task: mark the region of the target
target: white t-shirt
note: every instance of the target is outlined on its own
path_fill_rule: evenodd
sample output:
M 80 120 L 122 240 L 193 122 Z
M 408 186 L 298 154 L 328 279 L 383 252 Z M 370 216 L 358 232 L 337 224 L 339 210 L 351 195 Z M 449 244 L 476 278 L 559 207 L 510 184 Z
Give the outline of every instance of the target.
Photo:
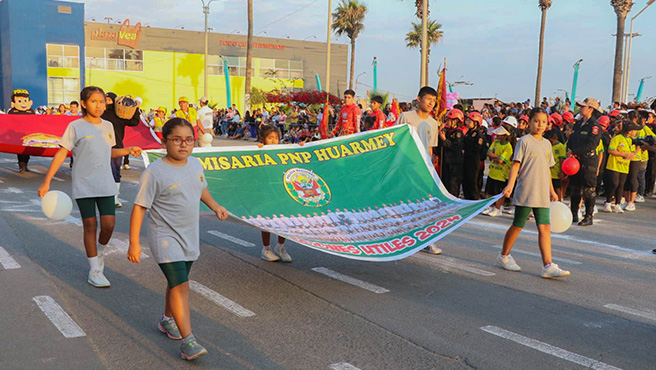
M 203 128 L 208 129 L 212 129 L 213 125 L 213 110 L 207 106 L 204 106 L 197 110 L 197 117 L 201 122 Z
M 415 129 L 426 152 L 430 155 L 430 147 L 437 146 L 439 137 L 438 132 L 438 124 L 436 120 L 429 116 L 424 119 L 420 118 L 415 110 L 412 110 L 401 114 L 396 124 L 399 125 L 407 123 Z

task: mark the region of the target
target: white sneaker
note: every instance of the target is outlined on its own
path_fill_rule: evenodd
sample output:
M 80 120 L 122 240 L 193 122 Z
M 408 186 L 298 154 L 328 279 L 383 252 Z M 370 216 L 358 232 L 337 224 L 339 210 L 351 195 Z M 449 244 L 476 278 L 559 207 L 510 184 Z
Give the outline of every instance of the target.
M 123 167 L 124 170 L 130 170 L 130 166 L 128 164 L 124 164 Z
M 560 269 L 558 265 L 554 263 L 551 263 L 550 265 L 543 267 L 541 274 L 541 277 L 549 279 L 550 278 L 565 277 L 570 275 L 570 272 L 565 270 Z
M 122 207 L 122 203 L 119 201 L 118 196 L 115 196 L 115 207 L 119 208 Z
M 104 275 L 102 271 L 98 270 L 94 270 L 89 272 L 88 279 L 88 283 L 95 287 L 101 288 L 104 287 L 109 287 L 110 283 Z
M 280 244 L 276 244 L 278 245 L 273 249 L 274 254 L 280 257 L 281 261 L 286 262 L 290 262 L 293 260 L 292 259 L 285 249 L 285 246 Z
M 598 209 L 596 205 L 595 205 L 593 209 L 593 215 L 597 214 L 598 213 Z
M 431 254 L 436 255 L 442 254 L 442 250 L 435 245 L 436 244 L 432 244 L 422 249 L 423 252 Z
M 270 262 L 274 262 L 280 260 L 280 257 L 279 257 L 269 249 L 263 247 L 261 254 L 261 258 L 266 261 Z
M 625 212 L 624 211 L 621 206 L 617 204 L 613 204 L 613 212 L 621 214 Z
M 578 212 L 578 216 L 577 216 L 579 220 L 582 220 L 583 219 L 585 214 L 584 213 L 583 209 L 581 208 L 579 208 Z
M 635 203 L 641 203 L 645 202 L 645 198 L 641 195 L 637 195 L 635 199 Z
M 626 211 L 634 211 L 636 210 L 635 203 L 631 202 L 629 202 L 624 209 Z
M 612 204 L 608 202 L 605 202 L 602 211 L 608 213 L 614 212 L 613 211 Z
M 508 214 L 512 215 L 514 212 L 514 207 L 510 206 L 512 207 L 502 207 L 502 212 Z
M 622 197 L 621 199 L 620 206 L 622 206 L 626 205 L 627 202 L 626 201 L 625 197 Z
M 481 213 L 484 215 L 488 215 L 494 208 L 493 206 L 489 206 L 489 207 L 482 211 Z
M 497 264 L 506 270 L 511 271 L 521 271 L 521 267 L 516 263 L 513 257 L 509 254 L 509 255 L 504 257 L 500 254 L 499 253 L 496 260 Z
M 494 208 L 491 212 L 487 214 L 488 216 L 492 217 L 496 217 L 502 215 L 502 211 L 499 209 L 498 208 Z

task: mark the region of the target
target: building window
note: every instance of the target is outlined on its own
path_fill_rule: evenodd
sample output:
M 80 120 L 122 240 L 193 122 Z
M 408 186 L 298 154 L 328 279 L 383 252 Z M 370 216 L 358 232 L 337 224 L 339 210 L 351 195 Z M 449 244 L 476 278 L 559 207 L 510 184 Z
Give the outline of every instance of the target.
M 64 104 L 68 105 L 71 101 L 75 101 L 79 100 L 80 84 L 79 78 L 57 77 L 48 77 L 48 105 L 52 107 L 56 107 L 60 104 Z
M 143 71 L 143 50 L 110 49 L 91 47 L 86 47 L 86 67 L 92 69 L 112 70 L 129 71 Z
M 259 77 L 278 79 L 303 79 L 303 61 L 298 61 L 279 59 L 266 59 L 262 58 L 260 61 L 260 70 Z
M 79 68 L 79 47 L 75 45 L 47 44 L 46 43 L 47 55 L 47 63 L 48 67 L 61 68 Z

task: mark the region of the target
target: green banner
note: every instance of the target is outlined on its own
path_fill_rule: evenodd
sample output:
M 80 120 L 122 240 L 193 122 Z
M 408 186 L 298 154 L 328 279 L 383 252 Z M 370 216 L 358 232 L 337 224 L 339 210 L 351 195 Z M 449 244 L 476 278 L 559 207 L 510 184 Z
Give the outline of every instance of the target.
M 299 145 L 270 145 L 262 148 L 252 147 L 195 148 L 193 154 L 204 166 L 209 191 L 216 200 L 234 216 L 258 228 L 284 237 L 314 249 L 348 258 L 375 261 L 386 261 L 404 258 L 447 235 L 498 199 L 499 196 L 479 201 L 467 201 L 456 198 L 449 194 L 441 183 L 419 138 L 409 126 L 404 125 Z M 165 151 L 145 151 L 146 164 L 163 156 Z

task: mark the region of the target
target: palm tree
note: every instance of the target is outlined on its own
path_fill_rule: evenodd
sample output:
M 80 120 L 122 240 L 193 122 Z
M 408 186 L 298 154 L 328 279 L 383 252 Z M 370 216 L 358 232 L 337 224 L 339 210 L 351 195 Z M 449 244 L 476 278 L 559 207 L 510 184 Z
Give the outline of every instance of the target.
M 427 29 L 427 59 L 426 63 L 428 67 L 430 57 L 431 45 L 436 44 L 443 38 L 443 32 L 441 29 L 442 25 L 433 20 L 428 20 Z M 412 22 L 412 30 L 407 33 L 405 39 L 406 43 L 406 47 L 412 48 L 421 47 L 422 35 L 422 22 Z M 429 68 L 426 68 L 426 73 L 428 73 Z
M 622 75 L 622 67 L 625 27 L 625 20 L 632 7 L 633 3 L 631 0 L 611 0 L 611 4 L 617 16 L 617 21 L 616 44 L 613 79 L 612 103 L 621 100 L 620 94 Z
M 345 34 L 350 38 L 351 44 L 350 72 L 349 89 L 353 89 L 355 58 L 355 41 L 360 32 L 364 30 L 364 18 L 367 11 L 366 5 L 362 4 L 357 0 L 342 0 L 332 16 L 334 20 L 332 24 L 332 30 L 339 36 Z
M 539 8 L 541 9 L 542 15 L 540 32 L 539 47 L 539 52 L 538 67 L 536 84 L 535 99 L 535 105 L 540 101 L 541 89 L 542 72 L 544 53 L 544 40 L 546 24 L 546 18 L 548 9 L 552 6 L 552 0 L 539 0 Z
M 250 110 L 251 103 L 250 101 L 252 66 L 252 54 L 253 32 L 253 0 L 248 0 L 247 7 L 247 14 L 248 28 L 247 43 L 245 81 L 245 110 Z

